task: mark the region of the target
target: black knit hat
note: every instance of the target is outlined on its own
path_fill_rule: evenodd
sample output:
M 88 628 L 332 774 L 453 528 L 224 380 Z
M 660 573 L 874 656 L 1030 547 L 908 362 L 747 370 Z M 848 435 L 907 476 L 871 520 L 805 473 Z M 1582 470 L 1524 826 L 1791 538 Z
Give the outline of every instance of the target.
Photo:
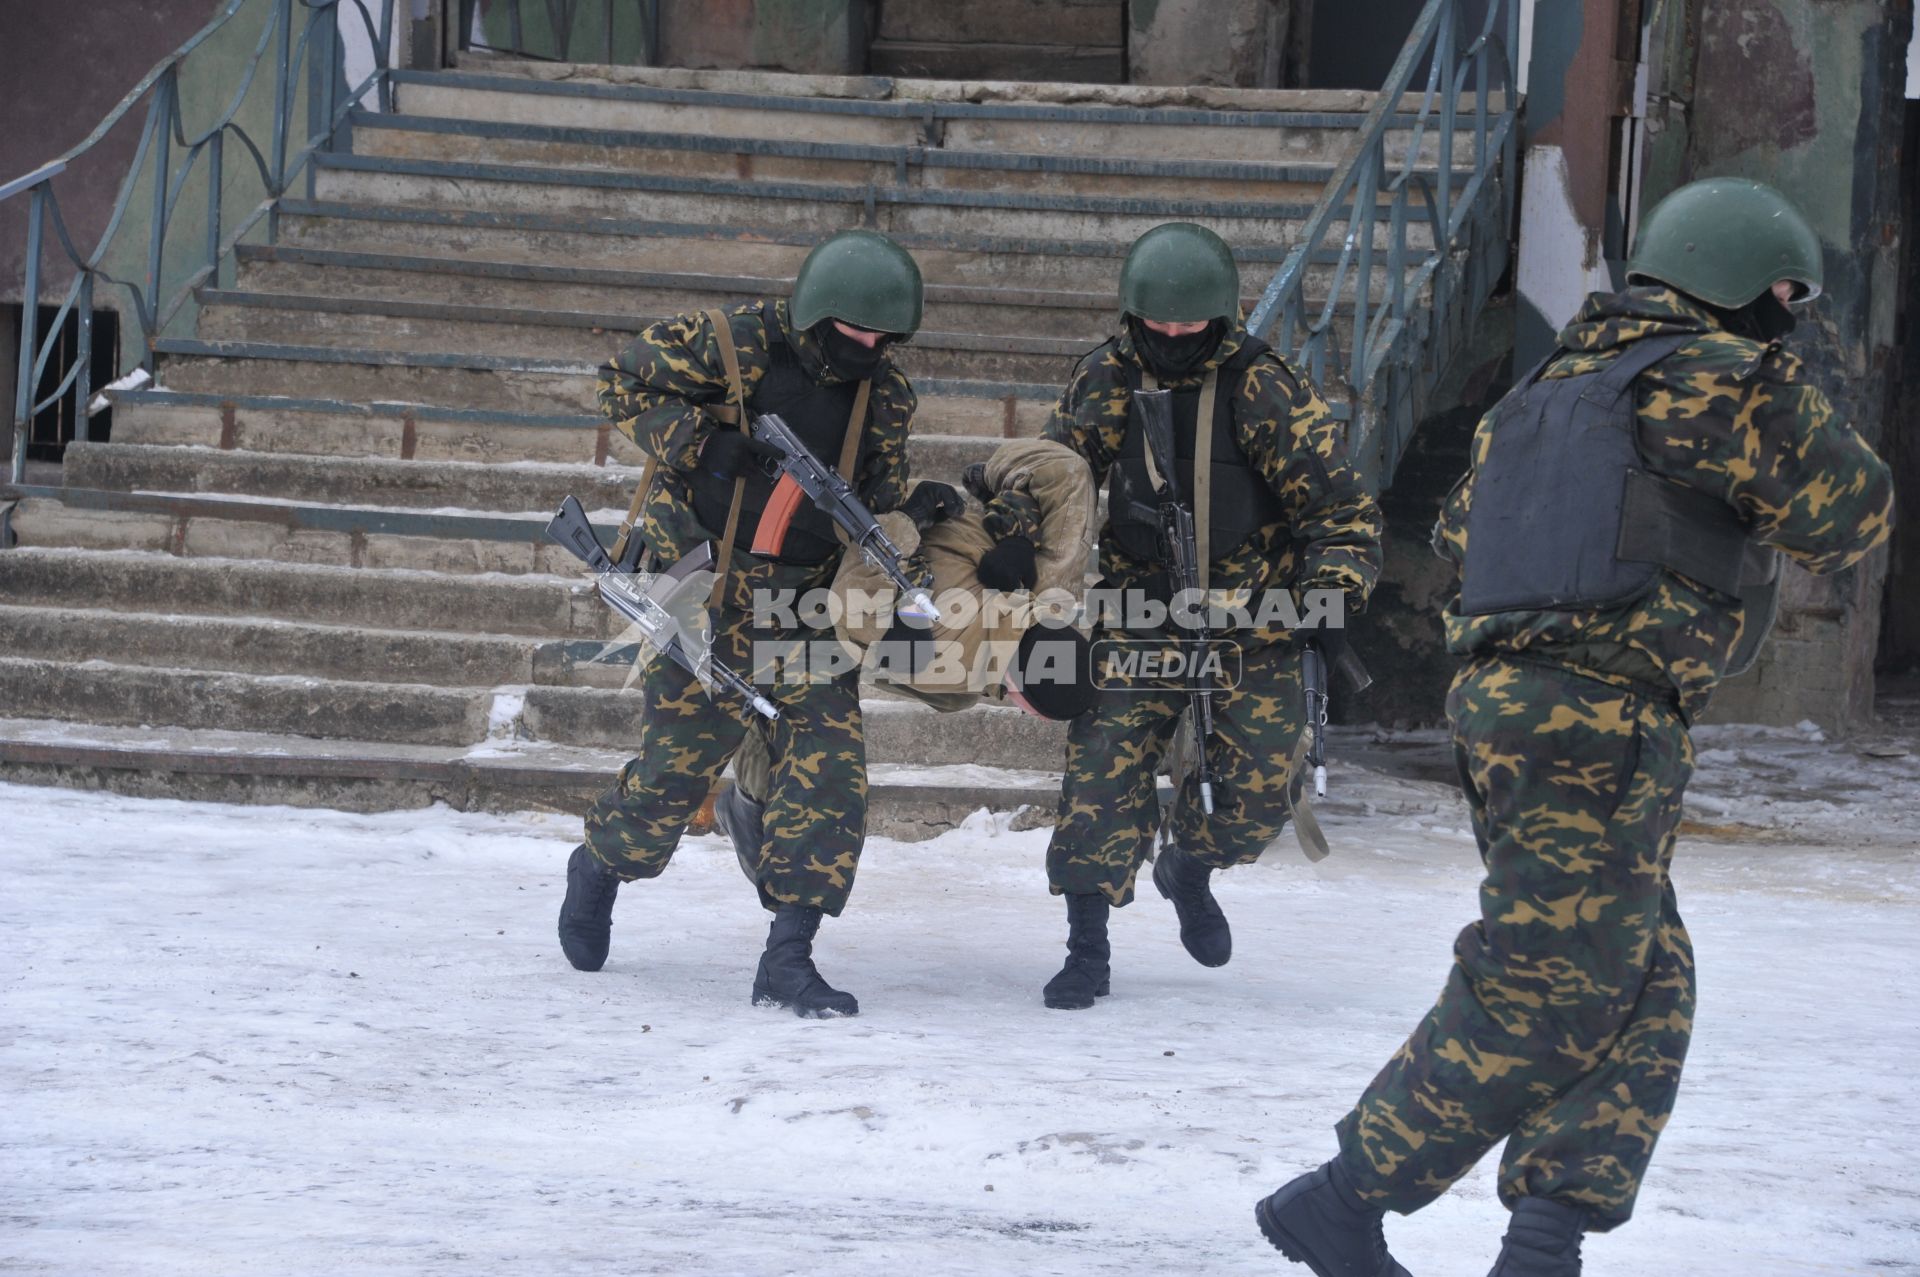
M 1071 627 L 1039 624 L 1030 627 L 1021 639 L 1006 678 L 1008 689 L 1016 700 L 1043 718 L 1059 721 L 1071 719 L 1087 711 L 1094 703 L 1091 645 L 1087 638 Z

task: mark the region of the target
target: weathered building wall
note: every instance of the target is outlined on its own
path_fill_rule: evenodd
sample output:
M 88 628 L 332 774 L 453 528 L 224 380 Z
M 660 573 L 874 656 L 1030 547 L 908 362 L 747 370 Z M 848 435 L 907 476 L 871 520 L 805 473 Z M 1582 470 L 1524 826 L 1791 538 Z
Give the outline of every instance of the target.
M 0 0 L 0 163 L 0 183 L 27 174 L 81 142 L 152 67 L 178 47 L 216 13 L 223 0 L 27 0 Z M 120 181 L 135 153 L 141 120 L 124 121 L 59 182 L 61 208 L 77 244 L 92 247 L 104 228 Z M 20 301 L 27 212 L 25 197 L 0 202 L 0 303 Z M 65 287 L 72 274 L 62 269 L 52 278 L 53 287 Z
M 1811 306 L 1789 343 L 1843 415 L 1883 450 L 1887 445 L 1900 360 L 1894 334 L 1906 294 L 1900 274 L 1902 237 L 1915 229 L 1902 223 L 1901 190 L 1917 175 L 1902 168 L 1905 56 L 1913 15 L 1913 0 L 1659 0 L 1652 34 L 1665 62 L 1667 93 L 1652 106 L 1642 208 L 1685 181 L 1720 175 L 1746 176 L 1778 186 L 1804 210 L 1825 247 L 1826 294 Z M 1718 720 L 1787 723 L 1808 720 L 1839 728 L 1869 717 L 1887 557 L 1884 551 L 1850 572 L 1823 579 L 1789 567 L 1780 627 L 1754 672 L 1724 689 L 1713 711 Z
M 1137 84 L 1199 84 L 1232 87 L 1280 87 L 1289 31 L 1290 0 L 1132 0 L 1128 7 L 1128 80 Z

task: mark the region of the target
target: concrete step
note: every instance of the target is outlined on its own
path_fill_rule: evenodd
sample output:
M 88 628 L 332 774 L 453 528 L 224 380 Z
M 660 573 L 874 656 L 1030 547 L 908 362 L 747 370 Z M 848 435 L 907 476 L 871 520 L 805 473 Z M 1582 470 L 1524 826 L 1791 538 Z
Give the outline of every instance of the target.
M 490 740 L 478 746 L 434 746 L 215 730 L 87 725 L 18 718 L 0 720 L 0 780 L 65 786 L 148 797 L 374 811 L 442 804 L 461 810 L 511 811 L 537 809 L 577 816 L 607 787 L 626 759 L 626 752 Z M 1059 778 L 1044 773 L 971 768 L 959 781 L 920 769 L 879 765 L 869 768 L 869 835 L 912 841 L 950 830 L 982 808 L 1003 813 L 1008 828 L 1027 829 L 1051 824 Z M 722 839 L 683 844 L 680 856 L 733 855 Z M 692 835 L 711 833 L 711 816 L 703 810 L 690 825 Z
M 501 464 L 516 468 L 533 461 L 556 465 L 594 485 L 576 491 L 592 492 L 611 482 L 622 492 L 617 501 L 598 498 L 606 507 L 624 509 L 631 492 L 618 487 L 639 473 L 633 465 L 602 471 L 593 460 L 601 419 L 582 416 L 564 426 L 521 424 L 531 420 L 494 412 L 483 422 L 466 419 L 437 423 L 444 431 L 437 434 L 417 406 L 278 399 L 270 397 L 239 398 L 160 391 L 115 392 L 114 444 L 167 446 L 273 455 L 389 458 L 417 466 L 442 461 Z M 908 446 L 914 476 L 956 482 L 967 463 L 984 460 L 1004 441 L 997 437 L 935 435 L 916 426 Z M 428 504 L 467 505 L 458 500 Z
M 260 617 L 200 615 L 93 608 L 24 606 L 0 603 L 0 646 L 11 656 L 78 663 L 102 659 L 125 665 L 264 674 L 298 673 L 323 678 L 471 687 L 579 682 L 581 669 L 608 646 L 594 640 L 546 641 L 526 636 L 395 630 Z M 606 664 L 616 687 L 625 664 Z M 617 646 L 631 660 L 631 647 Z
M 1175 105 L 1151 107 L 1072 102 L 964 100 L 949 86 L 868 80 L 856 83 L 929 96 L 883 99 L 676 88 L 590 78 L 609 69 L 583 68 L 566 79 L 538 80 L 505 66 L 483 72 L 398 73 L 395 105 L 409 115 L 539 126 L 746 138 L 803 138 L 830 145 L 925 146 L 1003 154 L 1046 154 L 1266 162 L 1333 162 L 1371 105 L 1373 94 L 1215 92 L 1227 109 Z M 1245 109 L 1243 101 L 1259 102 L 1265 109 Z
M 429 745 L 477 744 L 492 735 L 572 746 L 631 749 L 642 739 L 641 697 L 627 689 L 569 687 L 465 687 L 131 665 L 98 660 L 79 662 L 0 655 L 0 718 L 57 718 L 120 726 L 151 724 L 326 738 Z M 1002 707 L 978 707 L 960 715 L 942 715 L 904 701 L 878 700 L 862 703 L 868 760 L 928 767 L 961 763 L 998 767 L 1057 768 L 1064 761 L 1065 727 Z
M 1050 194 L 1311 203 L 1334 172 L 1330 164 L 1191 159 L 1179 151 L 1152 158 L 1082 154 L 1030 154 L 945 148 L 920 144 L 883 146 L 824 142 L 804 134 L 763 137 L 715 137 L 704 134 L 558 127 L 416 115 L 361 112 L 353 117 L 352 151 L 361 156 L 565 169 L 608 170 L 690 179 L 726 179 L 906 188 L 958 192 L 1036 192 Z
M 485 514 L 307 503 L 272 497 L 50 488 L 31 492 L 13 510 L 12 525 L 18 546 L 112 551 L 133 550 L 197 558 L 238 559 L 359 569 L 398 569 L 447 574 L 555 574 L 572 572 L 573 558 L 543 534 L 549 513 Z M 597 520 L 606 536 L 618 520 L 610 509 Z
M 0 717 L 51 718 L 131 726 L 160 723 L 182 727 L 275 732 L 279 734 L 421 744 L 475 743 L 486 738 L 492 695 L 486 691 L 413 684 L 320 680 L 301 675 L 242 674 L 172 668 L 148 668 L 97 661 L 78 663 L 0 656 Z
M 109 444 L 73 442 L 67 450 L 64 477 L 70 487 L 107 490 L 247 494 L 294 502 L 421 509 L 455 509 L 523 514 L 550 514 L 568 494 L 577 497 L 587 510 L 624 510 L 642 471 L 629 467 L 546 463 L 488 464 L 448 461 L 397 460 L 152 445 L 118 441 Z
M 638 326 L 657 318 L 740 304 L 762 297 L 788 297 L 792 278 L 635 271 L 386 253 L 359 253 L 288 246 L 240 245 L 237 290 L 375 300 L 404 300 L 448 306 L 483 305 L 594 312 L 621 316 Z M 1000 332 L 1094 343 L 1103 340 L 1113 326 L 1118 300 L 1112 291 L 1078 293 L 1054 290 L 933 284 L 928 287 L 923 325 L 929 331 L 956 333 Z
M 1033 43 L 956 43 L 876 39 L 869 48 L 869 68 L 878 75 L 959 80 L 1006 80 L 1063 81 L 1087 84 L 1122 84 L 1127 77 L 1124 47 Z
M 1042 237 L 1105 241 L 1122 246 L 1153 227 L 1175 219 L 1209 225 L 1230 242 L 1289 243 L 1298 236 L 1312 207 L 1311 190 L 1296 203 L 1278 204 L 1261 200 L 1201 200 L 933 190 L 917 188 L 687 178 L 623 172 L 342 155 L 316 156 L 315 199 L 351 203 L 602 218 L 623 217 L 692 224 L 715 221 L 822 236 L 854 224 L 896 234 Z M 1408 228 L 1409 243 L 1422 249 L 1432 242 L 1425 223 Z M 1390 235 L 1385 219 L 1374 219 L 1375 245 L 1384 247 Z
M 747 138 L 802 138 L 829 144 L 936 146 L 949 151 L 1338 164 L 1378 95 L 1369 91 L 1126 85 L 1038 82 L 959 83 L 892 76 L 836 77 L 498 61 L 481 68 L 396 74 L 398 107 L 408 114 L 536 125 Z M 1388 130 L 1391 156 L 1404 157 L 1414 140 L 1422 94 L 1409 93 Z M 1420 126 L 1420 160 L 1430 164 L 1440 152 L 1436 123 Z M 1465 120 L 1454 138 L 1456 163 L 1473 155 L 1474 139 Z M 942 6 L 964 15 L 972 4 Z
M 549 211 L 497 212 L 458 207 L 385 206 L 338 202 L 290 201 L 281 219 L 281 244 L 303 248 L 482 260 L 540 266 L 562 263 L 580 269 L 694 273 L 792 279 L 820 233 L 761 225 L 658 221 L 619 216 L 585 217 Z M 1127 241 L 957 234 L 895 234 L 913 254 L 928 284 L 998 289 L 1015 280 L 1022 289 L 1104 294 L 1114 293 Z M 1284 243 L 1257 243 L 1236 248 L 1245 294 L 1262 289 L 1287 256 Z
M 971 765 L 1058 770 L 1064 763 L 1066 725 L 1043 720 L 1012 708 L 981 705 L 958 714 L 939 714 L 917 704 L 891 698 L 867 697 L 862 704 L 867 755 L 870 763 L 924 766 Z M 526 689 L 520 728 L 528 738 L 568 745 L 630 749 L 637 741 L 636 698 L 629 692 L 606 689 L 544 686 Z
M 449 631 L 542 638 L 612 640 L 624 626 L 586 587 L 582 575 L 448 573 L 428 571 L 279 562 L 244 558 L 182 557 L 169 553 L 28 546 L 0 554 L 0 597 L 17 606 L 94 608 L 126 601 L 142 607 L 162 599 L 171 613 L 210 616 L 264 617 L 391 630 Z
M 637 451 L 601 418 L 585 411 L 561 415 L 520 414 L 486 409 L 439 408 L 413 403 L 158 390 L 108 391 L 114 406 L 113 438 L 117 442 L 336 456 L 374 456 L 425 461 L 516 462 L 644 464 Z
M 570 494 L 588 510 L 623 514 L 643 471 L 629 467 L 524 462 L 507 464 L 396 459 L 134 443 L 125 440 L 106 444 L 76 442 L 68 446 L 64 475 L 68 487 L 123 492 L 243 494 L 291 502 L 429 510 L 453 509 L 548 515 Z M 955 482 L 966 464 L 989 457 L 999 441 L 929 435 L 910 441 L 913 474 Z
M 309 399 L 335 398 L 368 403 L 402 402 L 554 417 L 590 411 L 595 403 L 595 369 L 593 364 L 444 352 L 406 352 L 234 342 L 162 341 L 154 349 L 164 357 L 159 380 L 168 389 L 218 395 L 273 395 Z M 1005 438 L 1037 435 L 1058 396 L 1057 385 L 925 379 L 916 383 L 920 404 L 915 418 L 928 432 Z M 609 439 L 609 454 L 622 461 L 634 461 L 632 445 L 615 432 Z
M 201 289 L 198 334 L 204 340 L 368 348 L 389 351 L 453 351 L 601 364 L 622 350 L 644 325 L 627 315 L 537 308 L 527 309 L 488 305 L 455 305 L 409 299 L 342 299 L 320 295 Z M 921 331 L 912 342 L 895 349 L 896 362 L 912 377 L 1006 382 L 1065 383 L 1078 359 L 1097 343 L 1019 335 L 1013 336 Z

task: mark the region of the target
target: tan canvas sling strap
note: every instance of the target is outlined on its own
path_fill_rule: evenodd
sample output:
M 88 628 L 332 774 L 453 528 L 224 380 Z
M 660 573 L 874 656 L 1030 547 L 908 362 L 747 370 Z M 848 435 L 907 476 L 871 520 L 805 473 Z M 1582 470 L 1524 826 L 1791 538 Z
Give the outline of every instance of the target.
M 1203 600 L 1207 600 L 1210 583 L 1211 483 L 1211 457 L 1214 440 L 1214 418 L 1218 380 L 1218 369 L 1209 371 L 1201 386 L 1196 416 L 1196 436 L 1193 472 L 1193 514 L 1196 544 L 1197 585 Z
M 1296 838 L 1303 853 L 1310 862 L 1317 862 L 1326 858 L 1330 852 L 1329 845 L 1314 813 L 1304 782 L 1300 778 L 1300 771 L 1310 744 L 1310 727 L 1301 737 L 1293 753 L 1288 772 L 1288 785 L 1285 794 Z M 1296 786 L 1299 791 L 1298 797 L 1293 796 Z
M 1204 597 L 1210 586 L 1211 455 L 1213 448 L 1213 417 L 1217 399 L 1218 369 L 1208 371 L 1200 389 L 1195 422 L 1195 448 L 1191 500 L 1196 542 L 1197 586 Z M 1162 481 L 1153 462 L 1151 449 L 1143 448 L 1149 479 L 1157 488 Z M 1151 390 L 1164 388 L 1157 376 L 1149 373 L 1146 379 Z
M 854 481 L 854 470 L 863 436 L 871 390 L 871 380 L 862 380 L 858 385 L 837 468 L 842 479 L 852 485 Z M 840 540 L 845 544 L 848 540 L 845 533 L 835 525 Z
M 729 401 L 724 412 L 714 412 L 715 416 L 725 422 L 731 416 L 731 423 L 744 430 L 749 428 L 746 410 L 746 398 L 738 353 L 727 316 L 721 308 L 713 308 L 704 313 L 714 327 L 716 340 L 720 348 L 729 391 Z M 732 565 L 731 558 L 736 537 L 746 478 L 735 478 L 730 504 L 714 566 L 716 575 L 709 599 L 709 610 L 717 610 L 721 607 Z

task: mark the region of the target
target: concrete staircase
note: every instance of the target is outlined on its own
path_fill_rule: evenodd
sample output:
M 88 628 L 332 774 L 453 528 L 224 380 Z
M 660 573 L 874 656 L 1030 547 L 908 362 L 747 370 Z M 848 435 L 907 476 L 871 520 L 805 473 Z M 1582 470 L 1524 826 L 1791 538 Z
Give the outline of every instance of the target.
M 1171 218 L 1206 222 L 1239 247 L 1248 297 L 1267 282 L 1367 104 L 1363 95 L 1207 92 L 1209 105 L 1138 105 L 1139 90 L 1052 86 L 961 86 L 879 80 L 595 69 L 500 61 L 397 77 L 397 113 L 356 117 L 349 151 L 320 158 L 310 199 L 283 202 L 273 243 L 247 246 L 202 298 L 195 337 L 160 342 L 156 386 L 114 393 L 113 442 L 70 447 L 62 486 L 17 489 L 16 549 L 0 552 L 0 777 L 180 795 L 371 807 L 419 803 L 576 808 L 606 783 L 639 732 L 618 626 L 540 529 L 563 494 L 575 493 L 609 530 L 626 503 L 641 458 L 593 413 L 594 369 L 648 319 L 767 293 L 782 295 L 807 248 L 832 229 L 877 225 L 913 250 L 929 282 L 926 330 L 903 354 L 922 396 L 913 454 L 917 474 L 951 480 L 1005 438 L 1036 434 L 1076 358 L 1111 331 L 1119 256 L 1136 233 Z M 986 709 L 948 717 L 878 697 L 868 717 L 877 831 L 934 831 L 984 804 L 1050 819 L 1063 733 L 1020 714 Z

